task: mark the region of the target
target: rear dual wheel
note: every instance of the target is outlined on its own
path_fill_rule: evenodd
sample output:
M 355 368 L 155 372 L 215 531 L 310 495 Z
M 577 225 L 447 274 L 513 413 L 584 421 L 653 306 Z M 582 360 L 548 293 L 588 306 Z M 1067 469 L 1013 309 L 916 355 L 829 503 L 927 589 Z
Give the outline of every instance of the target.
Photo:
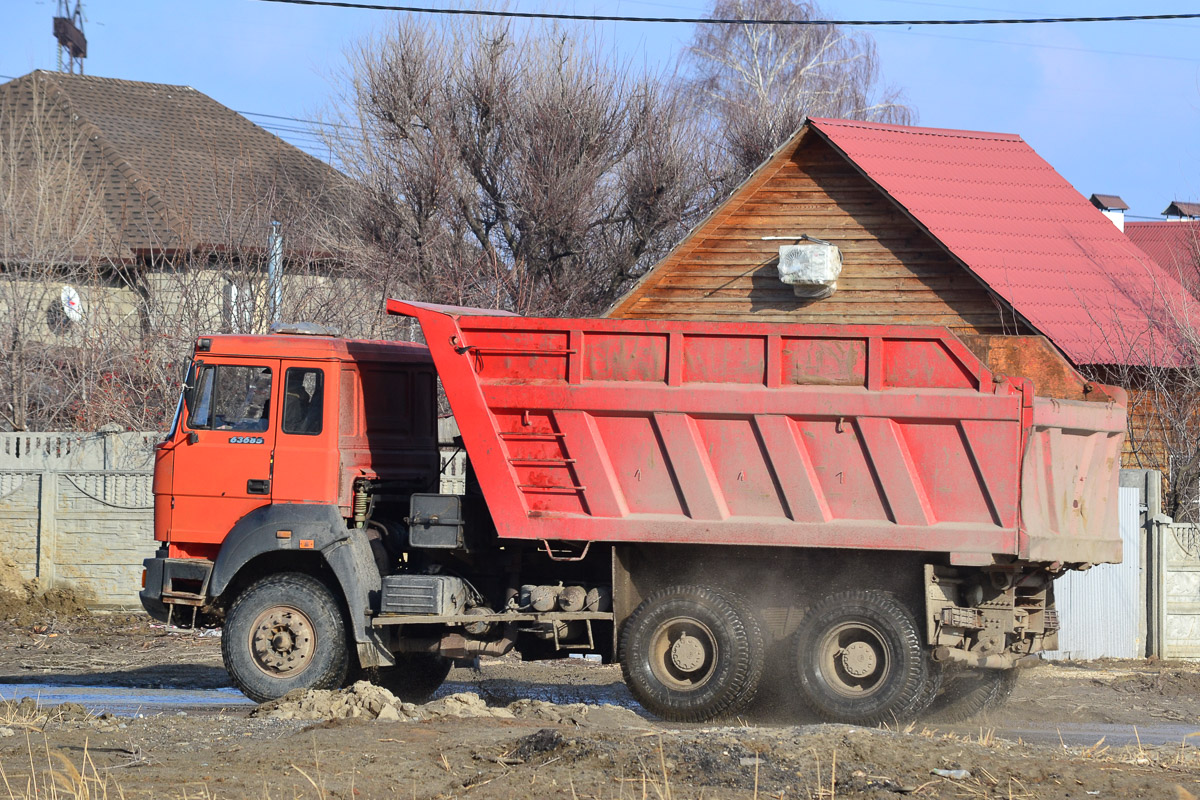
M 984 711 L 1001 706 L 1009 700 L 1017 685 L 1019 669 L 998 670 L 984 669 L 956 668 L 948 671 L 943 690 L 930 707 L 928 716 L 939 721 L 950 722 L 965 721 Z
M 793 651 L 794 677 L 802 699 L 817 716 L 829 721 L 865 725 L 906 720 L 918 714 L 933 698 L 936 676 L 930 672 L 928 659 L 913 614 L 890 593 L 872 590 L 855 590 L 828 595 L 808 612 L 795 635 Z
M 654 592 L 641 603 L 625 623 L 620 640 L 620 659 L 625 680 L 635 698 L 648 710 L 665 719 L 682 722 L 699 722 L 733 714 L 745 708 L 753 699 L 762 676 L 765 651 L 764 637 L 757 619 L 738 595 L 702 585 L 677 585 Z

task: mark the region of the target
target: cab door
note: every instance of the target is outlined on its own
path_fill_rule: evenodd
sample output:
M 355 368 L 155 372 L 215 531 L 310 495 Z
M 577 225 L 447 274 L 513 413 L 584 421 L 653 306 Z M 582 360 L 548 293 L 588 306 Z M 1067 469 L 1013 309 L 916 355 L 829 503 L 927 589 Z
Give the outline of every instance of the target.
M 317 503 L 333 505 L 338 502 L 339 477 L 338 430 L 338 391 L 339 363 L 335 362 L 282 360 L 281 367 L 279 431 L 276 437 L 272 499 L 273 503 Z
M 180 422 L 182 440 L 174 449 L 172 492 L 172 541 L 220 543 L 239 518 L 271 501 L 272 468 L 280 361 L 272 359 L 221 358 L 219 362 L 197 362 L 189 394 L 190 402 Z

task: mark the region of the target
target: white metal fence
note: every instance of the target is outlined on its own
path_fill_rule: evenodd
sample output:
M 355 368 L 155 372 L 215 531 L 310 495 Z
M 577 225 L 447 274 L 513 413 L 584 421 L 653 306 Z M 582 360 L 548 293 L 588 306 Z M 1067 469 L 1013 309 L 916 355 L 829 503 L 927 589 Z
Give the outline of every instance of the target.
M 1138 658 L 1145 653 L 1145 606 L 1142 597 L 1142 529 L 1139 523 L 1141 501 L 1138 488 L 1120 487 L 1120 530 L 1123 543 L 1123 561 L 1119 564 L 1102 564 L 1081 572 L 1071 572 L 1056 581 L 1054 587 L 1060 623 L 1059 649 L 1046 654 L 1047 658 L 1083 660 L 1102 658 Z

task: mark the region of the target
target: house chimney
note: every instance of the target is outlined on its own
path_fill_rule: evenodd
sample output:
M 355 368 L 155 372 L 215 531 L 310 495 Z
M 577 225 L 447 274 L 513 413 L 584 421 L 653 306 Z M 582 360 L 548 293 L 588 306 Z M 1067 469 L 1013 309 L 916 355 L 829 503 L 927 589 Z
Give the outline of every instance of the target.
M 1129 207 L 1119 196 L 1103 194 L 1093 194 L 1089 199 L 1091 203 L 1103 213 L 1119 230 L 1124 231 L 1124 216 Z
M 1177 200 L 1172 202 L 1162 214 L 1166 217 L 1181 221 L 1192 221 L 1200 219 L 1200 202 L 1186 202 Z

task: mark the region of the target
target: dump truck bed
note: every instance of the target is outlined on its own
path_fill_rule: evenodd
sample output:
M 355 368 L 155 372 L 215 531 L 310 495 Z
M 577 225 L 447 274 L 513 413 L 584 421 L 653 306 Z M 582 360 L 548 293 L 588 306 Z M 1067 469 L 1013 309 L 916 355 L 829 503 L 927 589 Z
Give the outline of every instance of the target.
M 389 311 L 418 319 L 500 537 L 530 540 L 693 543 L 946 552 L 954 563 L 983 564 L 1006 558 L 1067 563 L 1120 561 L 1116 481 L 1125 426 L 1124 394 L 1119 389 L 1087 383 L 1039 337 L 1025 337 L 1038 351 L 1040 370 L 1054 374 L 1055 397 L 1040 396 L 1029 378 L 997 375 L 944 327 L 845 326 L 542 318 L 390 300 Z

